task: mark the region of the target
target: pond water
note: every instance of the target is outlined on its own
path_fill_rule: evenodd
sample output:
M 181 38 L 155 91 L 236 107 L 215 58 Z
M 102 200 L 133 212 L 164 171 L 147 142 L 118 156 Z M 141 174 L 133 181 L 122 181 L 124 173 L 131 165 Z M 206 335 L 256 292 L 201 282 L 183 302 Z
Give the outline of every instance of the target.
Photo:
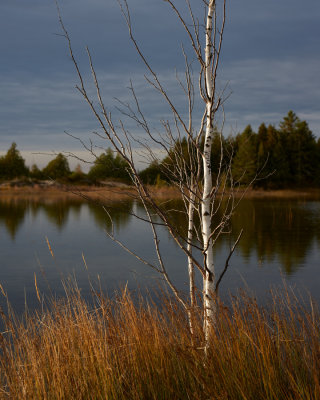
M 161 281 L 157 273 L 141 263 L 123 250 L 106 235 L 106 230 L 111 228 L 107 215 L 101 207 L 78 199 L 1 196 L 0 201 L 0 282 L 15 310 L 21 313 L 26 303 L 31 309 L 38 305 L 34 281 L 35 273 L 40 292 L 45 295 L 51 292 L 58 296 L 65 294 L 61 279 L 73 276 L 85 297 L 90 297 L 90 285 L 101 287 L 110 294 L 127 284 L 130 289 L 140 288 L 143 292 L 159 285 Z M 223 268 L 225 256 L 240 230 L 244 228 L 244 234 L 231 260 L 230 267 L 221 286 L 222 297 L 243 288 L 251 289 L 261 300 L 265 298 L 271 286 L 281 287 L 283 282 L 313 296 L 320 303 L 320 199 L 243 199 L 231 222 L 232 234 L 223 236 L 215 249 L 216 267 L 218 271 Z M 133 211 L 138 214 L 143 212 L 135 202 L 109 203 L 117 237 L 137 253 L 151 261 L 156 259 L 150 227 L 129 214 Z M 165 230 L 160 232 L 160 243 L 169 273 L 180 290 L 187 290 L 186 258 L 180 252 Z M 0 305 L 5 307 L 6 299 L 0 294 Z M 52 255 L 48 247 L 47 238 L 50 244 Z

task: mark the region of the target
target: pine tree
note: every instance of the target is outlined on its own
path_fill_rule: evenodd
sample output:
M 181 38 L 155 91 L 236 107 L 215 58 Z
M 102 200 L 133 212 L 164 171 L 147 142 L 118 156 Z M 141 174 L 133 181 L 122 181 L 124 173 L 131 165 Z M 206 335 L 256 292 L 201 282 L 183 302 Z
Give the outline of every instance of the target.
M 256 139 L 256 135 L 249 124 L 245 129 L 237 138 L 238 150 L 234 158 L 232 169 L 234 179 L 239 183 L 244 185 L 248 185 L 253 180 L 257 173 L 257 162 Z
M 285 143 L 287 158 L 288 156 L 289 168 L 289 179 L 290 183 L 296 186 L 300 186 L 313 183 L 316 172 L 317 152 L 317 144 L 314 136 L 310 130 L 306 121 L 301 121 L 293 111 L 289 111 L 287 115 L 280 124 L 280 132 Z
M 97 181 L 109 178 L 114 178 L 129 181 L 129 176 L 127 172 L 127 164 L 123 159 L 118 153 L 115 158 L 112 151 L 109 147 L 106 152 L 103 153 L 98 157 L 96 159 L 88 174 L 88 178 L 93 181 L 97 182 Z
M 28 175 L 29 173 L 28 169 L 25 165 L 25 161 L 22 157 L 19 151 L 15 142 L 14 141 L 4 157 L 1 157 L 0 164 L 0 178 L 7 179 L 11 179 Z

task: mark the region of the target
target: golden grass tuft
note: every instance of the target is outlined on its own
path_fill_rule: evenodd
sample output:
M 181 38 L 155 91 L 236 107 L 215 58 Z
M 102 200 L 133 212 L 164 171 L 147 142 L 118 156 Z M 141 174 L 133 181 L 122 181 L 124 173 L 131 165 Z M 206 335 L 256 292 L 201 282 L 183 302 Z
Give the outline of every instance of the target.
M 209 351 L 205 360 L 201 340 L 201 320 L 196 327 L 199 343 L 191 344 L 185 315 L 176 303 L 168 298 L 163 298 L 161 307 L 150 301 L 141 298 L 133 300 L 126 290 L 112 300 L 97 294 L 99 306 L 94 307 L 85 302 L 77 289 L 69 290 L 65 299 L 52 304 L 49 310 L 30 315 L 27 311 L 22 322 L 13 316 L 8 317 L 2 312 L 5 328 L 0 337 L 1 399 L 208 399 L 278 399 L 320 399 L 320 365 L 319 314 L 311 307 L 307 309 L 287 293 L 283 295 L 273 294 L 273 302 L 266 308 L 258 306 L 255 300 L 244 295 L 233 299 L 230 307 L 220 306 L 217 326 L 213 333 Z

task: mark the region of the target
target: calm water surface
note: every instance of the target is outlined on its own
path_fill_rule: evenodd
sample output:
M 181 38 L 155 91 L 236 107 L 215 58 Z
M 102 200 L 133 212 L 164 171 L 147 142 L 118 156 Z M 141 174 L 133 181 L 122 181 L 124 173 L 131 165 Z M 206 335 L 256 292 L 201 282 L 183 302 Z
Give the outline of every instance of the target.
M 96 288 L 100 283 L 104 290 L 111 294 L 114 290 L 126 284 L 132 289 L 140 287 L 145 291 L 159 285 L 159 276 L 126 253 L 107 237 L 105 231 L 110 228 L 107 216 L 101 207 L 78 200 L 56 199 L 43 199 L 1 196 L 0 201 L 0 282 L 7 292 L 11 303 L 18 312 L 24 308 L 25 301 L 31 309 L 37 305 L 34 277 L 36 272 L 39 289 L 45 295 L 51 291 L 57 296 L 63 295 L 64 291 L 61 282 L 62 277 L 74 276 L 84 296 L 90 296 L 89 279 Z M 271 285 L 281 287 L 283 281 L 299 290 L 308 291 L 320 304 L 320 199 L 311 200 L 301 199 L 244 199 L 232 219 L 232 235 L 223 237 L 217 245 L 215 252 L 217 270 L 223 268 L 225 255 L 237 234 L 243 228 L 244 234 L 232 259 L 231 264 L 221 287 L 221 292 L 224 297 L 230 292 L 235 293 L 241 288 L 250 288 L 260 299 L 264 299 Z M 116 235 L 131 248 L 151 261 L 155 261 L 155 255 L 150 228 L 144 223 L 130 216 L 130 211 L 143 213 L 134 202 L 111 204 Z M 165 231 L 160 231 L 160 241 L 171 276 L 181 290 L 187 290 L 186 260 Z M 0 305 L 5 305 L 5 298 L 0 294 Z M 46 238 L 49 240 L 54 256 L 49 251 Z M 86 269 L 83 259 L 85 259 L 88 269 Z

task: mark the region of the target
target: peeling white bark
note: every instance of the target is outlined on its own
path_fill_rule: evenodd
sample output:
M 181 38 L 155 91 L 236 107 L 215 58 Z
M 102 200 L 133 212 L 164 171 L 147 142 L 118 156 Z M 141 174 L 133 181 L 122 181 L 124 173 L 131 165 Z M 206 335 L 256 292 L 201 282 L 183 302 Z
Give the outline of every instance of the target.
M 206 342 L 208 342 L 210 334 L 210 327 L 214 324 L 216 311 L 215 304 L 214 293 L 215 275 L 211 234 L 211 198 L 212 184 L 211 161 L 211 152 L 213 137 L 213 117 L 214 97 L 212 69 L 213 58 L 212 39 L 212 20 L 214 12 L 215 1 L 210 1 L 208 10 L 206 26 L 205 68 L 207 101 L 206 108 L 206 126 L 204 146 L 203 157 L 203 183 L 204 181 L 202 200 L 202 231 L 203 243 L 204 265 L 206 273 L 203 282 L 204 321 L 204 331 Z
M 194 225 L 194 205 L 195 197 L 194 193 L 191 193 L 188 211 L 188 241 L 187 250 L 189 251 L 190 255 L 192 255 L 193 246 L 192 245 Z M 189 283 L 190 303 L 192 309 L 195 305 L 195 282 L 194 269 L 194 265 L 192 257 L 188 255 L 188 263 Z
M 189 326 L 192 337 L 194 333 L 193 320 L 193 316 L 195 305 L 195 280 L 194 263 L 192 257 L 193 248 L 192 244 L 194 232 L 194 206 L 195 196 L 194 192 L 190 193 L 190 197 L 188 211 L 188 231 L 187 238 L 188 240 L 187 249 L 190 254 L 188 257 L 188 263 L 189 285 L 190 309 L 188 314 Z M 196 188 L 191 188 L 194 189 Z

